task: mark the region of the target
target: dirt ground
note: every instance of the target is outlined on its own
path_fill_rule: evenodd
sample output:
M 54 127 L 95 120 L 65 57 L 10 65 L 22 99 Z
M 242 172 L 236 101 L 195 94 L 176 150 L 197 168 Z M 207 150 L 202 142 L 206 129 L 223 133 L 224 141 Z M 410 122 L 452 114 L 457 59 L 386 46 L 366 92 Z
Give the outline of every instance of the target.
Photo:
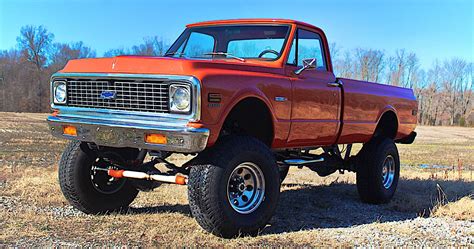
M 0 113 L 0 245 L 19 246 L 161 246 L 165 245 L 178 246 L 363 246 L 474 246 L 474 185 L 472 173 L 474 166 L 474 129 L 454 127 L 417 127 L 418 137 L 413 145 L 399 145 L 402 169 L 398 190 L 392 202 L 384 205 L 368 205 L 359 201 L 355 184 L 355 175 L 351 173 L 341 174 L 337 173 L 325 178 L 318 177 L 316 173 L 306 169 L 292 168 L 283 184 L 278 208 L 275 215 L 259 237 L 242 237 L 230 240 L 218 238 L 203 231 L 191 217 L 187 199 L 187 190 L 185 186 L 163 185 L 152 192 L 141 193 L 126 213 L 97 216 L 83 214 L 69 206 L 60 191 L 57 178 L 57 163 L 66 141 L 53 138 L 48 132 L 44 114 Z M 185 158 L 173 155 L 173 162 L 182 163 Z

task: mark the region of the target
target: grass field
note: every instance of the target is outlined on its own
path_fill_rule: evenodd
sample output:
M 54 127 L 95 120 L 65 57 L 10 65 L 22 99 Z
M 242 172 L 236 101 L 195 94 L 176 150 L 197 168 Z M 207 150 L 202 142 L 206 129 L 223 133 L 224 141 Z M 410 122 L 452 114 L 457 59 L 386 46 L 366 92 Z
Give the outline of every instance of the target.
M 217 238 L 203 231 L 192 218 L 187 203 L 187 191 L 185 186 L 163 185 L 152 192 L 141 193 L 126 213 L 99 216 L 85 215 L 71 208 L 61 194 L 57 180 L 57 163 L 66 142 L 49 136 L 44 114 L 0 113 L 0 245 L 37 246 L 66 245 L 99 245 L 103 246 L 144 245 L 153 246 L 162 245 L 185 246 L 197 245 L 212 246 L 312 246 L 320 245 L 335 246 L 370 245 L 459 245 L 474 246 L 474 185 L 472 171 L 474 164 L 474 129 L 454 127 L 417 127 L 419 136 L 413 145 L 398 145 L 403 166 L 399 186 L 393 201 L 388 204 L 375 206 L 361 203 L 358 199 L 354 173 L 334 174 L 323 179 L 308 169 L 291 168 L 288 178 L 284 181 L 276 214 L 259 237 L 244 237 L 228 240 Z M 184 162 L 183 157 L 173 156 L 173 162 Z M 418 167 L 425 163 L 429 168 Z M 442 168 L 430 167 L 441 164 Z

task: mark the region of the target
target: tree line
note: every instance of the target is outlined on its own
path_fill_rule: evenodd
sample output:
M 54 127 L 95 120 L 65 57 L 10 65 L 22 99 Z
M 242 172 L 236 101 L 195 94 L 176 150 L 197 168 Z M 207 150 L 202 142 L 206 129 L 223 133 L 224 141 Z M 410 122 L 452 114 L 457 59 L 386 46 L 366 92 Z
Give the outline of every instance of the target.
M 397 50 L 390 54 L 382 50 L 362 48 L 343 50 L 333 42 L 330 47 L 335 72 L 338 77 L 356 79 L 412 88 L 419 102 L 418 118 L 419 124 L 430 125 L 474 125 L 474 115 L 472 111 L 473 93 L 473 62 L 457 58 L 453 58 L 443 61 L 434 61 L 430 69 L 421 69 L 418 56 L 413 52 L 409 52 L 403 49 Z M 63 68 L 67 61 L 72 59 L 97 57 L 95 50 L 80 41 L 68 43 L 56 42 L 52 33 L 42 26 L 23 26 L 17 38 L 17 46 L 9 50 L 0 51 L 0 111 L 31 112 L 48 112 L 50 91 L 49 84 L 50 75 Z M 164 54 L 169 46 L 162 38 L 156 36 L 143 38 L 142 43 L 128 48 L 117 48 L 106 51 L 102 56 L 107 57 L 125 54 L 132 55 L 140 55 L 159 56 Z
M 415 53 L 402 49 L 398 50 L 392 55 L 386 54 L 383 50 L 358 48 L 351 50 L 347 50 L 340 56 L 340 50 L 336 44 L 331 44 L 331 49 L 335 71 L 338 77 L 349 78 L 382 83 L 397 86 L 412 88 L 418 101 L 418 123 L 425 125 L 447 125 L 474 126 L 474 112 L 472 112 L 474 67 L 473 63 L 459 58 L 453 58 L 443 61 L 436 60 L 428 70 L 420 68 L 419 59 Z
M 86 45 L 81 41 L 68 43 L 56 42 L 54 39 L 54 34 L 50 32 L 43 26 L 25 26 L 21 28 L 19 36 L 17 38 L 17 47 L 9 50 L 0 51 L 0 111 L 21 112 L 46 112 L 50 111 L 49 103 L 50 99 L 50 89 L 49 82 L 51 75 L 64 67 L 69 60 L 83 58 L 95 58 L 97 55 L 94 49 Z M 143 55 L 158 56 L 164 54 L 168 46 L 160 37 L 145 37 L 142 43 L 128 48 L 119 48 L 106 51 L 103 56 L 108 57 L 125 54 L 134 55 Z

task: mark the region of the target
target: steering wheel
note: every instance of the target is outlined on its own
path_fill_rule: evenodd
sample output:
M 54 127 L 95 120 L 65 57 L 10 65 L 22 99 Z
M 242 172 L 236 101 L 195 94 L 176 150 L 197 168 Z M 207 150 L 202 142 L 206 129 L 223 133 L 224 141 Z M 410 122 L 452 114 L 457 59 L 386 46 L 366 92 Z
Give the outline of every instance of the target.
M 262 56 L 268 53 L 270 53 L 275 54 L 278 58 L 279 54 L 277 51 L 276 51 L 272 49 L 267 49 L 263 51 L 257 56 L 260 58 L 262 58 Z

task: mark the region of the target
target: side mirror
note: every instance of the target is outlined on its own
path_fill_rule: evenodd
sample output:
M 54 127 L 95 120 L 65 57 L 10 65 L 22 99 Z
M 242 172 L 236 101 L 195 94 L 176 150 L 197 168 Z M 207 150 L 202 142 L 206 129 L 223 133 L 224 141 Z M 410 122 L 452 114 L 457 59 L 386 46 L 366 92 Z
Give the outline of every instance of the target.
M 315 58 L 310 58 L 312 59 L 303 59 L 303 66 L 293 72 L 297 75 L 301 74 L 304 70 L 309 69 L 315 68 L 317 67 L 317 63 Z

